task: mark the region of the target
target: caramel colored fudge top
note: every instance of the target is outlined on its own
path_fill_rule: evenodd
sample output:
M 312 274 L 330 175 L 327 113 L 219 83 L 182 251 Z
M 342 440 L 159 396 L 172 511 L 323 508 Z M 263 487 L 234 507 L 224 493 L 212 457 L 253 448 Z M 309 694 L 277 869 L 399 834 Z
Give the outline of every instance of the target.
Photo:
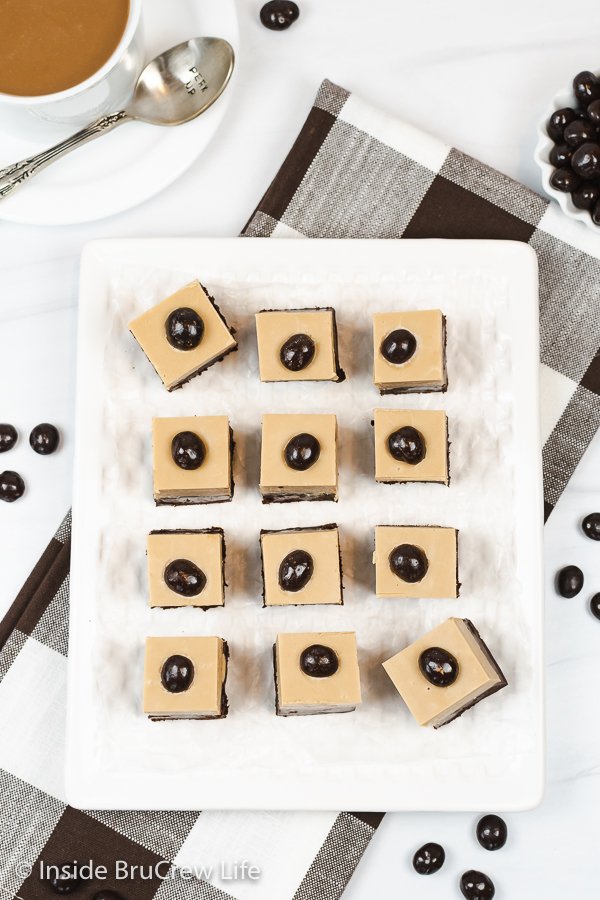
M 206 292 L 198 281 L 194 281 L 156 305 L 130 323 L 130 330 L 145 353 L 168 390 L 180 384 L 237 346 L 236 341 Z M 186 307 L 194 310 L 201 317 L 204 327 L 203 337 L 196 348 L 184 350 L 171 346 L 166 335 L 166 323 L 170 314 L 177 309 Z
M 143 712 L 153 717 L 183 718 L 204 716 L 211 717 L 221 716 L 222 691 L 227 669 L 224 642 L 220 637 L 150 637 L 146 639 Z M 194 677 L 188 689 L 179 693 L 171 693 L 163 687 L 161 679 L 162 666 L 172 655 L 181 655 L 190 659 L 194 668 Z
M 458 597 L 457 572 L 457 532 L 454 528 L 431 526 L 377 526 L 375 530 L 375 549 L 373 560 L 376 567 L 376 595 L 382 597 L 423 598 L 454 598 Z M 390 565 L 390 555 L 395 548 L 403 544 L 413 545 L 425 553 L 428 563 L 428 569 L 421 581 L 412 583 L 405 581 L 394 572 Z
M 226 497 L 231 497 L 231 456 L 229 422 L 227 416 L 190 416 L 183 417 L 153 418 L 154 498 L 159 500 L 162 496 L 175 497 L 224 495 Z M 195 432 L 202 440 L 206 450 L 206 456 L 199 468 L 192 470 L 183 469 L 174 462 L 171 450 L 173 438 L 179 433 L 185 431 Z
M 442 312 L 436 309 L 408 312 L 376 313 L 373 318 L 374 361 L 373 375 L 375 384 L 381 388 L 424 387 L 441 389 L 446 386 L 444 319 Z M 404 329 L 413 334 L 416 340 L 416 348 L 414 353 L 407 361 L 400 364 L 390 363 L 381 353 L 381 343 L 389 334 L 398 329 Z
M 279 705 L 283 709 L 310 707 L 353 707 L 361 703 L 361 694 L 356 642 L 356 635 L 352 632 L 327 632 L 325 633 L 286 633 L 277 635 L 275 654 Z M 328 677 L 313 677 L 304 673 L 300 666 L 300 656 L 305 649 L 316 644 L 322 645 L 332 648 L 338 656 L 339 666 L 335 674 Z
M 378 482 L 439 482 L 447 485 L 449 481 L 448 462 L 448 432 L 446 412 L 439 410 L 375 409 L 374 414 L 375 452 L 375 477 Z M 413 464 L 397 460 L 391 455 L 388 445 L 388 438 L 392 433 L 405 426 L 411 426 L 421 433 L 425 441 L 426 449 L 425 455 L 421 462 Z
M 260 486 L 263 493 L 291 490 L 309 493 L 327 492 L 337 493 L 337 420 L 335 414 L 264 414 L 262 421 L 262 432 Z M 307 469 L 302 471 L 296 470 L 287 465 L 284 453 L 290 439 L 302 433 L 308 433 L 316 437 L 320 444 L 320 455 L 317 461 Z
M 147 553 L 149 596 L 150 606 L 163 608 L 188 606 L 193 607 L 209 607 L 222 606 L 224 602 L 223 561 L 223 531 L 214 529 L 214 531 L 166 531 L 149 533 L 147 540 Z M 181 559 L 190 561 L 200 569 L 206 578 L 206 584 L 197 595 L 189 597 L 180 594 L 170 588 L 165 580 L 165 570 L 170 563 Z
M 467 705 L 475 701 L 492 688 L 501 686 L 505 683 L 500 677 L 465 620 L 458 618 L 450 618 L 383 663 L 384 668 L 416 720 L 421 725 L 438 725 L 449 719 Z M 431 647 L 438 647 L 448 651 L 458 660 L 459 674 L 454 683 L 446 687 L 439 687 L 430 683 L 420 671 L 418 661 L 422 652 Z
M 337 339 L 334 313 L 332 309 L 312 309 L 314 310 L 262 311 L 256 314 L 256 323 L 260 377 L 262 382 L 281 381 L 330 380 L 339 380 L 337 360 Z M 291 371 L 282 364 L 280 357 L 281 348 L 288 339 L 297 334 L 307 334 L 315 343 L 315 354 L 312 360 L 305 368 L 298 371 Z
M 272 532 L 262 532 L 261 537 L 261 547 L 263 567 L 265 606 L 282 606 L 298 604 L 339 604 L 343 603 L 340 564 L 339 533 L 337 527 L 324 529 L 301 529 Z M 279 570 L 281 563 L 286 556 L 296 550 L 303 550 L 309 553 L 312 558 L 314 567 L 313 574 L 304 587 L 297 591 L 285 591 L 279 583 Z

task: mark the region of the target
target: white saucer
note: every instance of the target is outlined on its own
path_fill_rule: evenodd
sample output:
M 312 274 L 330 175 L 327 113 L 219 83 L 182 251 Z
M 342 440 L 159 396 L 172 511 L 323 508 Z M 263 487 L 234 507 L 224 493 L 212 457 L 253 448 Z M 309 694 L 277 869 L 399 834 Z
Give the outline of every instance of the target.
M 103 218 L 137 205 L 165 188 L 183 173 L 205 148 L 217 130 L 229 104 L 233 86 L 231 82 L 223 95 L 208 111 L 193 122 L 173 128 L 163 128 L 135 122 L 101 138 L 53 165 L 0 203 L 0 219 L 20 223 L 43 225 L 73 224 Z M 143 14 L 144 39 L 147 59 L 177 43 L 195 36 L 216 36 L 226 38 L 238 53 L 239 37 L 234 0 L 168 0 L 145 0 Z M 33 154 L 62 139 L 75 129 L 41 121 L 28 112 L 2 109 L 0 113 L 0 167 Z

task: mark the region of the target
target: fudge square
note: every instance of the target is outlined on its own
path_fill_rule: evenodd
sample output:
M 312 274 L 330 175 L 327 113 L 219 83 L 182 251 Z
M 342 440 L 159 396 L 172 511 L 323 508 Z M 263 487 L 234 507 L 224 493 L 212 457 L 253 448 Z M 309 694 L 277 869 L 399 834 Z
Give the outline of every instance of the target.
M 443 391 L 447 390 L 446 357 L 446 334 L 445 319 L 440 309 L 386 313 L 376 313 L 373 318 L 374 360 L 373 374 L 374 382 L 381 394 L 396 393 Z
M 218 527 L 205 530 L 169 530 L 152 531 L 147 537 L 147 551 L 149 602 L 151 607 L 168 608 L 189 606 L 207 609 L 224 605 L 224 570 L 225 548 L 223 530 Z
M 454 528 L 433 526 L 376 526 L 375 531 L 375 549 L 373 557 L 376 574 L 376 593 L 378 597 L 421 598 L 456 598 L 459 594 L 457 541 L 459 532 Z
M 450 618 L 382 664 L 384 668 L 419 725 L 432 725 L 437 728 L 448 723 L 482 700 L 506 686 L 507 682 L 499 666 L 469 619 Z
M 328 632 L 324 633 L 287 633 L 278 635 L 274 649 L 276 712 L 281 716 L 350 712 L 361 702 L 361 694 L 356 639 L 354 632 Z
M 263 310 L 255 315 L 256 324 L 260 377 L 262 382 L 287 381 L 341 381 L 346 377 L 339 364 L 337 330 L 335 312 L 331 307 L 318 309 L 278 310 Z
M 378 483 L 430 482 L 449 485 L 448 446 L 448 429 L 446 413 L 440 410 L 376 409 L 374 413 L 375 455 L 375 477 Z
M 173 505 L 208 503 L 230 501 L 233 495 L 232 457 L 233 445 L 232 433 L 227 416 L 193 416 L 183 417 L 153 418 L 153 493 L 156 505 L 168 504 Z
M 329 524 L 313 528 L 299 528 L 275 531 L 262 530 L 260 539 L 262 564 L 264 607 L 272 606 L 335 604 L 343 604 L 339 534 L 337 525 Z
M 237 343 L 230 328 L 212 298 L 198 281 L 194 281 L 150 309 L 130 323 L 129 329 L 169 391 L 179 387 L 237 348 Z
M 229 653 L 226 641 L 219 637 L 150 637 L 146 640 L 143 710 L 146 715 L 153 720 L 170 719 L 211 719 L 222 718 L 227 715 L 228 708 L 225 686 Z
M 264 414 L 262 422 L 260 488 L 264 503 L 309 500 L 337 500 L 337 420 L 335 414 Z

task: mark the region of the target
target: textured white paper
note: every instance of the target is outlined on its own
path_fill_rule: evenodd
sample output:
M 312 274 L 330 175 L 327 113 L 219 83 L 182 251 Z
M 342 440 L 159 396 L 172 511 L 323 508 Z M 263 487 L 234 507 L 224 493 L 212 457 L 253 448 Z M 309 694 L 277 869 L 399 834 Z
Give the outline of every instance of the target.
M 527 675 L 527 657 L 519 624 L 519 591 L 514 575 L 511 513 L 513 441 L 508 383 L 509 345 L 501 325 L 506 296 L 503 282 L 467 281 L 437 282 L 430 272 L 420 281 L 401 285 L 311 284 L 308 274 L 300 284 L 208 284 L 239 340 L 239 351 L 169 396 L 127 330 L 128 321 L 187 281 L 187 273 L 127 273 L 115 281 L 111 302 L 113 325 L 104 358 L 110 393 L 105 409 L 104 479 L 107 521 L 103 536 L 105 583 L 100 600 L 102 636 L 98 646 L 102 751 L 112 757 L 116 739 L 121 764 L 172 766 L 173 730 L 177 731 L 178 765 L 193 765 L 216 754 L 226 765 L 271 765 L 273 752 L 302 764 L 393 763 L 429 755 L 484 755 L 501 743 L 512 752 L 527 740 L 527 706 L 514 687 Z M 416 727 L 379 663 L 449 615 L 470 616 L 497 656 L 512 686 L 438 735 Z M 229 640 L 231 655 L 228 684 L 230 715 L 224 722 L 147 724 L 140 712 L 144 634 L 216 634 Z M 286 720 L 274 717 L 271 647 L 278 631 L 356 630 L 358 640 L 364 701 L 356 714 Z M 235 435 L 235 493 L 233 503 L 189 508 L 155 508 L 152 501 L 151 416 L 228 414 Z M 339 426 L 340 475 L 339 502 L 310 502 L 263 506 L 258 491 L 260 428 L 262 412 L 336 412 Z M 340 525 L 345 591 L 344 607 L 262 609 L 259 543 L 259 530 L 329 523 Z M 226 608 L 217 610 L 148 610 L 144 536 L 153 528 L 203 528 L 219 525 L 226 531 Z M 372 383 L 371 321 L 373 312 L 439 307 L 447 315 L 449 393 L 380 398 Z M 344 383 L 261 384 L 258 376 L 253 315 L 258 309 L 334 305 L 338 321 L 341 363 L 348 375 Z M 459 528 L 460 600 L 393 600 L 374 597 L 373 529 L 376 524 L 440 524 Z M 373 407 L 446 408 L 449 418 L 451 485 L 377 485 L 373 478 Z M 104 661 L 107 648 L 113 661 L 112 677 L 107 680 Z

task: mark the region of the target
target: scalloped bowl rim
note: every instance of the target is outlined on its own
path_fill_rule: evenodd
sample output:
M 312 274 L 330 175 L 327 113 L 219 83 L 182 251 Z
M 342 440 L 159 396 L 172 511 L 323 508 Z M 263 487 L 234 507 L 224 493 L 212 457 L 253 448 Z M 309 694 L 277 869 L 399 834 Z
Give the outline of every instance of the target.
M 600 235 L 600 227 L 594 224 L 588 211 L 578 209 L 573 203 L 570 194 L 558 191 L 550 183 L 550 178 L 555 167 L 549 162 L 549 153 L 554 143 L 547 133 L 546 124 L 553 112 L 564 107 L 573 107 L 575 98 L 572 89 L 565 89 L 554 96 L 552 106 L 548 107 L 537 129 L 538 139 L 535 149 L 534 158 L 541 171 L 543 188 L 548 196 L 557 200 L 563 212 L 571 218 L 582 222 L 595 233 Z

